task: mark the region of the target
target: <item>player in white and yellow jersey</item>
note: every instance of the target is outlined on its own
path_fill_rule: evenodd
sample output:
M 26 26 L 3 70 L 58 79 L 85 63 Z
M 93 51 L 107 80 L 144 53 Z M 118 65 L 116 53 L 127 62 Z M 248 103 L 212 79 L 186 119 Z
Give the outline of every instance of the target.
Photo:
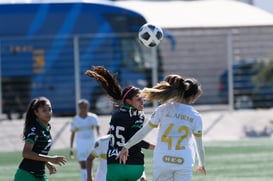
M 161 82 L 152 88 L 147 88 L 143 89 L 142 94 L 147 101 L 157 100 L 163 103 L 154 112 L 149 122 L 130 139 L 124 146 L 119 155 L 120 161 L 125 163 L 128 155 L 128 149 L 141 140 L 154 128 L 159 127 L 157 142 L 154 153 L 153 181 L 191 181 L 192 177 L 192 170 L 194 163 L 195 153 L 196 153 L 198 161 L 197 171 L 202 174 L 206 175 L 204 156 L 204 149 L 202 141 L 202 120 L 200 114 L 190 105 L 195 102 L 202 92 L 200 84 L 198 83 L 196 79 L 185 79 L 178 75 L 170 75 L 165 78 L 165 81 Z
M 87 177 L 86 164 L 86 160 L 89 154 L 92 150 L 94 146 L 96 139 L 96 132 L 98 136 L 100 134 L 99 127 L 99 122 L 98 117 L 96 114 L 92 113 L 89 112 L 89 103 L 86 99 L 82 99 L 78 101 L 79 111 L 78 115 L 76 115 L 73 119 L 71 123 L 71 127 L 70 148 L 70 158 L 74 158 L 73 146 L 74 142 L 74 138 L 76 137 L 76 148 L 77 158 L 80 164 L 82 181 L 86 181 Z
M 87 171 L 87 181 L 93 181 L 92 170 L 93 165 L 93 161 L 95 158 L 99 158 L 99 165 L 97 169 L 96 174 L 94 181 L 106 181 L 107 165 L 107 153 L 109 141 L 111 137 L 112 136 L 108 134 L 97 139 L 95 146 L 93 150 L 89 155 L 87 159 L 86 165 Z
M 107 156 L 108 146 L 111 136 L 109 134 L 98 138 L 95 144 L 95 146 L 93 150 L 89 155 L 86 162 L 87 174 L 87 181 L 106 181 L 107 167 Z M 100 159 L 99 160 L 99 164 L 97 168 L 95 178 L 93 178 L 92 170 L 93 168 L 93 160 L 96 158 Z M 140 181 L 147 181 L 145 171 L 143 171 L 143 173 L 140 179 Z

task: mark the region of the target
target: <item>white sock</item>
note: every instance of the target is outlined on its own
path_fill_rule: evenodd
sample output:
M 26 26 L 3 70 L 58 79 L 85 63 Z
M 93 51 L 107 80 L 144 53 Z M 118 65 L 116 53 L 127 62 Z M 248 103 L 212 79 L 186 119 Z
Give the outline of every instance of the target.
M 81 169 L 81 173 L 82 181 L 86 181 L 87 179 L 87 170 L 85 169 Z

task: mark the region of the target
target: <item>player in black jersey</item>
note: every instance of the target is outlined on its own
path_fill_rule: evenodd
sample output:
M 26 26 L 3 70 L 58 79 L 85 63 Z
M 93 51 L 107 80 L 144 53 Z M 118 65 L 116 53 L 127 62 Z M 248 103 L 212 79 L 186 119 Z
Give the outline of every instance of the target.
M 100 82 L 103 88 L 105 89 L 112 99 L 112 101 L 120 108 L 112 114 L 110 125 L 110 133 L 111 137 L 108 148 L 107 155 L 107 181 L 135 181 L 140 178 L 144 170 L 144 155 L 141 150 L 141 148 L 154 149 L 154 145 L 147 143 L 146 141 L 142 141 L 136 145 L 130 148 L 130 154 L 126 163 L 127 164 L 120 164 L 119 160 L 116 158 L 125 143 L 143 126 L 144 120 L 143 107 L 144 103 L 142 98 L 140 96 L 140 90 L 133 86 L 128 87 L 123 90 L 117 81 L 115 75 L 111 75 L 109 71 L 103 67 L 99 66 L 93 66 L 93 70 L 87 70 L 86 74 Z
M 15 175 L 14 181 L 47 181 L 48 179 L 45 173 L 45 165 L 49 169 L 49 173 L 52 174 L 56 173 L 56 168 L 53 164 L 64 165 L 66 161 L 65 157 L 61 156 L 49 156 L 48 153 L 52 144 L 52 140 L 50 132 L 50 126 L 49 122 L 52 116 L 52 110 L 50 101 L 44 97 L 40 97 L 32 100 L 28 106 L 26 114 L 25 123 L 23 133 L 23 137 L 25 142 L 22 154 L 23 158 Z

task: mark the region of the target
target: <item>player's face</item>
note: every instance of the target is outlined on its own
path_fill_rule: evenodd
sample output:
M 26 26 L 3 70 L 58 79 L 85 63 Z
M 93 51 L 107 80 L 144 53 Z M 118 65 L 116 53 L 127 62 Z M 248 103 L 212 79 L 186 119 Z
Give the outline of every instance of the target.
M 134 96 L 133 95 L 132 99 L 128 99 L 127 101 L 129 105 L 133 107 L 139 111 L 142 111 L 144 106 L 144 102 L 142 98 L 141 96 L 140 98 L 140 94 L 138 94 Z
M 39 120 L 45 123 L 48 123 L 50 120 L 52 116 L 52 110 L 51 105 L 50 103 L 46 103 L 45 105 L 39 107 L 35 112 L 35 114 Z
M 90 107 L 86 104 L 80 104 L 79 106 L 79 110 L 81 114 L 87 113 L 89 108 Z

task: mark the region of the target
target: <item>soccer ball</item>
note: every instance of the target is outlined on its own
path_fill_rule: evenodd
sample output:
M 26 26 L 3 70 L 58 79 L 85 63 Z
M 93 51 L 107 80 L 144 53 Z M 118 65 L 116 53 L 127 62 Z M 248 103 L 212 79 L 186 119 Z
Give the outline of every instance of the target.
M 163 38 L 163 32 L 161 28 L 152 24 L 148 23 L 147 23 L 140 27 L 138 34 L 138 37 L 141 43 L 145 46 L 151 48 L 149 47 L 154 47 L 158 46 L 161 41 Z

